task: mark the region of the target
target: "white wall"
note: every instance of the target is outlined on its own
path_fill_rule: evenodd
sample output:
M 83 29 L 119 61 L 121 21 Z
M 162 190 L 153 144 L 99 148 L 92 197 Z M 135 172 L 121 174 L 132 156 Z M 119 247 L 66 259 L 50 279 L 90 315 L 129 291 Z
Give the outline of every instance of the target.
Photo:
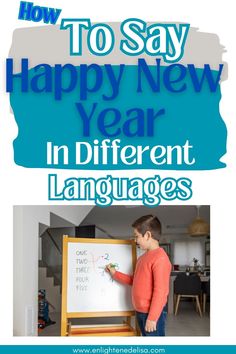
M 50 226 L 50 211 L 78 226 L 84 218 L 91 210 L 94 206 L 14 206 L 14 251 L 13 249 L 14 262 L 13 268 L 14 272 L 13 283 L 14 281 L 13 310 L 13 334 L 19 336 L 28 336 L 37 335 L 37 307 L 38 285 L 38 248 L 39 222 Z

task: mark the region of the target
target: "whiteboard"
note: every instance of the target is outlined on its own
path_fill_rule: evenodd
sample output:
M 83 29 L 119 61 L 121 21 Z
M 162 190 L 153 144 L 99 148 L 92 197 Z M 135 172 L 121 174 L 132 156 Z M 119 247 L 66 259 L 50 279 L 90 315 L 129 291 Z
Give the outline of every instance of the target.
M 126 311 L 133 311 L 131 299 L 131 286 L 120 284 L 112 279 L 109 273 L 105 272 L 105 267 L 109 262 L 117 265 L 116 269 L 127 274 L 133 274 L 132 259 L 132 244 L 106 243 L 89 243 L 79 242 L 68 242 L 67 257 L 67 313 L 88 312 Z

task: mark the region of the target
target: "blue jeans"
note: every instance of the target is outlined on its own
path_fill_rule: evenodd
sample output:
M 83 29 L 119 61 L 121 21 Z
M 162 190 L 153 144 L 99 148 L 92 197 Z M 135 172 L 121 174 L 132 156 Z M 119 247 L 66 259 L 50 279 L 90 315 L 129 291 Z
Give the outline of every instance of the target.
M 156 330 L 152 332 L 146 332 L 145 330 L 145 326 L 148 315 L 148 313 L 146 313 L 136 312 L 137 316 L 137 319 L 140 330 L 142 334 L 142 336 L 165 336 L 165 322 L 167 314 L 167 310 L 166 306 L 165 306 L 162 311 L 160 316 L 157 322 Z

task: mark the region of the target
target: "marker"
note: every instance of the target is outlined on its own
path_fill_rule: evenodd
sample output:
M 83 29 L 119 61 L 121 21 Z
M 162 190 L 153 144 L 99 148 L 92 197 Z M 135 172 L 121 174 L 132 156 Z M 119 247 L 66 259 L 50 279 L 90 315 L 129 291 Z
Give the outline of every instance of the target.
M 110 264 L 109 263 L 110 267 L 115 268 L 117 267 L 117 264 Z M 98 267 L 98 269 L 107 269 L 107 266 L 103 267 Z
M 118 266 L 115 264 L 109 264 L 111 265 L 109 266 L 114 268 Z
M 115 268 L 119 265 L 115 264 L 110 264 L 108 265 L 112 268 Z M 108 266 L 107 266 L 104 268 L 108 271 L 109 271 Z

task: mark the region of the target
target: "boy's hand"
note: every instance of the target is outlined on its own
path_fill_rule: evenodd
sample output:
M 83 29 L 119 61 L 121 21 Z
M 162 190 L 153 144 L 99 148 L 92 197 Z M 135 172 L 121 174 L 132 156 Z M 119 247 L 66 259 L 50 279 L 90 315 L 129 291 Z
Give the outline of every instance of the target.
M 109 263 L 111 264 L 106 265 L 106 266 L 105 270 L 111 274 L 112 277 L 115 273 L 116 271 L 116 270 L 113 264 Z
M 156 322 L 151 320 L 146 320 L 145 329 L 146 332 L 152 332 L 156 330 Z

